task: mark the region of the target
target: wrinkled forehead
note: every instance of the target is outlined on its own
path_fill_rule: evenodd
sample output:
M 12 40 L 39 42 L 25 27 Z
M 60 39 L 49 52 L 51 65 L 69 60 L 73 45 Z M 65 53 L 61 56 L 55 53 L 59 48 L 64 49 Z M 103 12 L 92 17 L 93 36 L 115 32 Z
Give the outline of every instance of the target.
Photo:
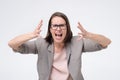
M 54 24 L 65 24 L 67 22 L 61 17 L 56 16 L 52 18 L 51 23 Z

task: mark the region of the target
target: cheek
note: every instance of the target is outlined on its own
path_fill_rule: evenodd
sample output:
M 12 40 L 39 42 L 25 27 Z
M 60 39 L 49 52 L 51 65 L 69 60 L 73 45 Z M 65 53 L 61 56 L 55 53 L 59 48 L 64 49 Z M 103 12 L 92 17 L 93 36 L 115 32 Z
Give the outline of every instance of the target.
M 52 29 L 50 29 L 50 32 L 53 37 L 54 34 L 52 33 L 54 33 Z
M 64 36 L 66 36 L 67 35 L 67 31 L 65 30 L 64 32 Z
M 53 33 L 51 29 L 50 30 L 51 35 Z

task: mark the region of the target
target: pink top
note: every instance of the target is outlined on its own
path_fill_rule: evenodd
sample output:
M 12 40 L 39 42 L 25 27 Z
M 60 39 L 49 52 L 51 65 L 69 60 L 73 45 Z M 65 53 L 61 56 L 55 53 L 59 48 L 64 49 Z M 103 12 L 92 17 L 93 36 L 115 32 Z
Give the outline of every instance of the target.
M 67 80 L 69 75 L 69 73 L 67 65 L 66 51 L 65 49 L 60 53 L 55 53 L 54 55 L 54 59 L 52 68 L 52 72 L 50 78 L 50 80 Z

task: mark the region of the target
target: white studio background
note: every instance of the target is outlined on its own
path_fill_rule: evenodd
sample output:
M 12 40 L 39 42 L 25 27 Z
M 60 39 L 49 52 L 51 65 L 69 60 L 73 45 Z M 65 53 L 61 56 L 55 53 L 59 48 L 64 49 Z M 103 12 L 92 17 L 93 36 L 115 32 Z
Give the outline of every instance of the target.
M 52 13 L 59 11 L 65 13 L 68 17 L 70 21 L 72 30 L 75 36 L 76 35 L 77 35 L 79 31 L 77 27 L 77 23 L 79 20 L 84 27 L 84 28 L 91 32 L 96 33 L 102 34 L 108 37 L 112 40 L 112 42 L 108 48 L 101 51 L 91 53 L 87 53 L 83 54 L 82 59 L 82 72 L 85 79 L 86 80 L 120 80 L 120 52 L 119 48 L 120 42 L 120 35 L 119 37 L 120 31 L 119 29 L 120 25 L 120 1 L 118 0 L 0 0 L 0 80 L 38 80 L 37 69 L 36 65 L 37 61 L 37 55 L 29 54 L 31 55 L 23 55 L 18 53 L 14 53 L 8 46 L 8 41 L 14 37 L 18 35 L 32 31 L 33 31 L 41 19 L 43 19 L 43 23 L 41 35 L 44 36 L 46 35 L 47 27 L 48 20 Z

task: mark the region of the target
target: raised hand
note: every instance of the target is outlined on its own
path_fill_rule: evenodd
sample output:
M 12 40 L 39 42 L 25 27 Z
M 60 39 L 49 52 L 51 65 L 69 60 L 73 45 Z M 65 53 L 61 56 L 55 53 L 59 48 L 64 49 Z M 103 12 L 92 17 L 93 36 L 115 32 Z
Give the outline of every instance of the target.
M 34 37 L 39 37 L 40 36 L 41 28 L 43 21 L 41 20 L 33 32 Z
M 18 50 L 20 45 L 21 45 L 27 41 L 37 37 L 39 36 L 41 30 L 40 29 L 42 25 L 42 19 L 34 31 L 29 33 L 24 34 L 17 36 L 9 41 L 8 44 L 9 46 L 15 50 Z
M 80 32 L 77 34 L 81 37 L 78 39 L 84 38 L 82 37 L 86 38 L 88 35 L 90 33 L 86 31 L 80 23 L 79 21 L 78 23 L 78 27 L 81 32 Z

